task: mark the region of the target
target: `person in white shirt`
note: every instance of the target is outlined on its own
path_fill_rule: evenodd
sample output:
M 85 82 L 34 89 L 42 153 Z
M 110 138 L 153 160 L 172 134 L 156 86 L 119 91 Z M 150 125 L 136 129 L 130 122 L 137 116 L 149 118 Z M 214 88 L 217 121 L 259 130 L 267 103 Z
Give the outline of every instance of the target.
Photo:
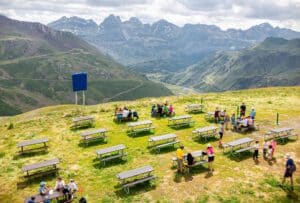
M 123 118 L 127 118 L 129 113 L 129 110 L 125 109 L 123 111 Z
M 58 191 L 61 190 L 63 190 L 65 185 L 65 182 L 63 181 L 61 177 L 58 177 L 56 182 L 55 187 L 54 189 Z

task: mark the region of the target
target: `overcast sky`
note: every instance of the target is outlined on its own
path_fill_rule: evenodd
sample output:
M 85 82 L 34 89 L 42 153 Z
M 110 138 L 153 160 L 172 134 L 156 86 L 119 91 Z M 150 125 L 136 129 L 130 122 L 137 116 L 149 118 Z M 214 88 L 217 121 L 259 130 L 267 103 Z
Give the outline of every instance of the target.
M 143 23 L 152 23 L 162 18 L 180 26 L 186 23 L 214 24 L 219 26 L 223 29 L 232 28 L 240 28 L 245 29 L 260 23 L 268 22 L 275 26 L 285 27 L 300 31 L 300 0 L 0 0 L 0 13 L 14 19 L 29 21 L 40 22 L 46 24 L 55 20 L 63 16 L 71 17 L 76 16 L 88 19 L 93 19 L 98 25 L 106 17 L 110 14 L 119 15 L 123 21 L 133 17 L 138 17 Z

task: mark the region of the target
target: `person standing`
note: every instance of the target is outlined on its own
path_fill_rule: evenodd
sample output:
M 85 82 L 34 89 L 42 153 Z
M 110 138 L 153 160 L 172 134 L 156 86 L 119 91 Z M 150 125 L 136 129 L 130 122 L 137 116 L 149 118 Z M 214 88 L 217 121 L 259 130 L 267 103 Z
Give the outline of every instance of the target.
M 258 160 L 259 148 L 259 141 L 257 140 L 254 145 L 254 147 L 253 145 L 254 149 L 253 160 L 256 161 Z
M 285 167 L 285 171 L 282 183 L 282 186 L 285 182 L 286 178 L 288 178 L 289 176 L 291 183 L 291 187 L 293 191 L 293 174 L 296 170 L 296 166 L 293 160 L 290 155 L 291 154 L 286 154 L 286 159 L 287 159 Z
M 263 144 L 263 156 L 265 160 L 267 157 L 267 155 L 269 143 L 265 140 Z
M 243 102 L 241 106 L 240 107 L 240 117 L 241 117 L 245 116 L 246 108 L 246 106 L 244 102 Z
M 209 173 L 211 173 L 215 170 L 213 168 L 214 156 L 214 152 L 212 147 L 211 144 L 208 144 L 207 147 L 207 152 L 206 152 L 208 157 L 208 161 Z
M 216 123 L 218 123 L 220 118 L 220 111 L 217 106 L 216 109 L 214 113 L 215 124 Z
M 183 151 L 184 147 L 185 146 L 181 145 L 180 148 L 178 148 L 176 152 L 177 158 L 177 170 L 178 172 L 183 173 L 183 159 L 184 153 Z
M 254 121 L 256 114 L 256 112 L 253 106 L 250 113 L 251 120 L 252 118 Z
M 272 157 L 274 157 L 275 150 L 277 146 L 277 142 L 273 139 L 271 140 L 272 152 Z
M 220 128 L 219 129 L 219 133 L 220 137 L 218 137 L 222 140 L 224 133 L 225 129 L 224 126 L 225 128 L 224 123 L 225 122 L 221 122 Z

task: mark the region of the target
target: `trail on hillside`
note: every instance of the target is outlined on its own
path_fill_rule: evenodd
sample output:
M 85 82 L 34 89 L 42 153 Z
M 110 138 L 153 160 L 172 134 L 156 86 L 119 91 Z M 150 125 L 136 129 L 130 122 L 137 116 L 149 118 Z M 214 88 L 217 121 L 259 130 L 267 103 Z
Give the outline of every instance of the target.
M 143 86 L 144 84 L 141 80 L 140 82 L 139 80 L 140 84 L 134 87 L 124 91 L 120 92 L 116 94 L 111 97 L 107 98 L 105 98 L 102 100 L 104 103 L 109 101 L 123 94 L 131 92 Z

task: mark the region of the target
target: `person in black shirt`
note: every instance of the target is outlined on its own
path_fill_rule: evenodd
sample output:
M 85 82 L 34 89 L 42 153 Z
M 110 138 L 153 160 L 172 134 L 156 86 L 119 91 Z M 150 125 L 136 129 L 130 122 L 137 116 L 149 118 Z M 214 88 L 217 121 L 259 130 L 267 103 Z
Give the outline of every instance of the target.
M 190 152 L 189 154 L 188 152 L 187 157 L 188 166 L 190 166 L 194 164 L 194 158 Z
M 240 117 L 245 116 L 246 108 L 246 106 L 244 102 L 243 102 L 241 106 L 240 107 Z

